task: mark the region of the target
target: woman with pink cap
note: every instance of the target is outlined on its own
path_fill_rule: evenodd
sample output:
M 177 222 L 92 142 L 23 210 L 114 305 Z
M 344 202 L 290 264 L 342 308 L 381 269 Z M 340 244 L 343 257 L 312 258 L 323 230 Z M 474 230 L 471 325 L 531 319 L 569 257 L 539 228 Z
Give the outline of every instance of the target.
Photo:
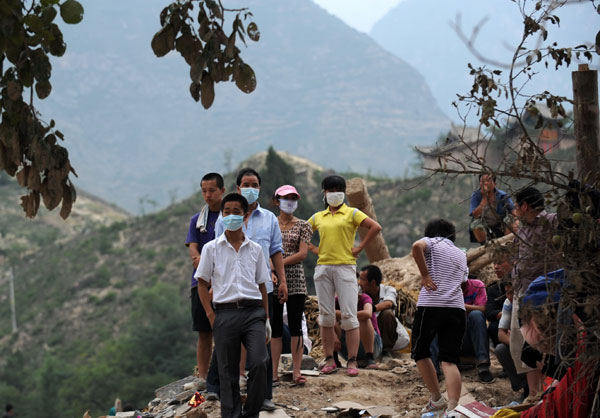
M 288 299 L 286 303 L 288 315 L 288 322 L 291 338 L 291 348 L 293 364 L 293 379 L 296 384 L 304 384 L 307 380 L 300 374 L 303 350 L 302 317 L 307 291 L 302 261 L 306 258 L 310 241 L 312 237 L 312 228 L 306 221 L 296 218 L 293 213 L 297 209 L 300 196 L 295 187 L 290 185 L 283 185 L 274 192 L 274 203 L 280 210 L 278 220 L 283 242 L 283 258 L 288 290 Z M 283 316 L 283 305 L 277 299 L 273 305 L 273 314 L 271 318 L 272 330 L 272 339 L 271 344 L 273 367 L 273 382 L 278 381 L 277 373 L 279 360 L 282 350 Z M 276 281 L 276 275 L 272 278 Z

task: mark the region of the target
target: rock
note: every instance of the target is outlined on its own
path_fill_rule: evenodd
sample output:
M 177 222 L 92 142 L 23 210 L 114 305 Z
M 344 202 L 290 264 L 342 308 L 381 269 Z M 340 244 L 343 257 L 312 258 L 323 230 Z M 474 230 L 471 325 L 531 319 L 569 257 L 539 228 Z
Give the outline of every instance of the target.
M 126 412 L 117 412 L 116 415 L 117 418 L 124 418 L 135 417 L 136 415 L 135 416 L 136 411 L 128 411 Z
M 188 418 L 207 418 L 207 413 L 198 407 L 196 407 L 189 411 L 185 417 Z
M 485 387 L 480 385 L 481 386 L 476 386 L 473 390 L 475 393 L 480 394 L 484 392 L 485 391 Z
M 396 367 L 391 370 L 393 373 L 400 374 L 404 374 L 408 371 L 404 368 L 405 367 L 399 366 L 397 367 Z
M 156 398 L 152 400 L 149 403 L 150 406 L 157 406 L 161 403 L 161 399 L 160 398 Z
M 187 383 L 183 385 L 183 389 L 186 391 L 192 390 L 196 391 L 198 390 L 202 390 L 205 388 L 201 388 L 201 381 L 199 380 L 197 381 L 195 381 Z
M 175 413 L 175 418 L 186 417 L 187 413 L 193 408 L 189 405 L 185 404 L 186 405 L 183 405 L 178 408 L 177 409 Z
M 385 363 L 385 365 L 386 369 L 391 370 L 392 370 L 397 367 L 402 367 L 405 365 L 404 361 L 397 359 L 393 358 L 389 360 Z
M 317 364 L 314 358 L 308 355 L 303 355 L 301 366 L 302 371 L 303 370 L 312 370 L 317 368 Z
M 189 376 L 185 378 L 175 382 L 173 382 L 158 389 L 157 388 L 154 395 L 162 400 L 170 399 L 174 397 L 179 393 L 184 392 L 184 385 L 191 382 L 199 382 L 198 378 L 193 376 Z
M 291 354 L 282 354 L 280 358 L 280 360 L 279 367 L 280 371 L 291 371 L 292 369 L 292 359 Z
M 280 360 L 280 371 L 293 371 L 293 363 L 291 354 L 282 354 Z M 308 355 L 303 355 L 301 366 L 301 370 L 312 370 L 317 368 L 318 366 L 314 358 Z
M 491 407 L 498 406 L 498 400 L 496 398 L 492 397 L 487 400 L 487 405 Z
M 408 409 L 412 411 L 413 410 L 419 410 L 421 407 L 418 405 L 414 403 L 411 403 L 408 405 Z
M 186 390 L 186 391 L 179 393 L 176 396 L 176 398 L 179 402 L 180 403 L 186 402 L 195 394 L 196 390 Z
M 163 412 L 163 418 L 171 418 L 175 417 L 175 406 L 168 406 Z

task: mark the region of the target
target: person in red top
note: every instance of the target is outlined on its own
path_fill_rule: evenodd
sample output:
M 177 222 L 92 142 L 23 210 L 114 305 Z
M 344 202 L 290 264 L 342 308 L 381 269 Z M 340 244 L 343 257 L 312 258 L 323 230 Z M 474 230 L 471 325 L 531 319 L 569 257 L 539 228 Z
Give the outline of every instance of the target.
M 479 280 L 470 278 L 461 285 L 463 292 L 467 321 L 465 334 L 462 352 L 466 354 L 474 354 L 477 362 L 479 380 L 483 383 L 492 383 L 494 378 L 489 369 L 490 362 L 489 345 L 489 340 L 485 315 L 485 308 L 487 301 L 487 295 L 484 283 Z
M 382 341 L 379 329 L 376 315 L 373 309 L 373 303 L 371 297 L 365 293 L 360 293 L 358 298 L 357 315 L 359 323 L 360 342 L 357 357 L 357 361 L 366 361 L 366 367 L 372 369 L 378 368 L 375 358 L 380 357 L 382 350 Z M 342 314 L 336 297 L 336 316 L 337 322 L 335 328 L 335 337 L 334 348 L 337 354 L 338 350 L 342 356 L 347 360 L 348 354 L 345 332 L 340 325 Z
M 596 367 L 589 367 L 589 358 L 587 367 L 580 361 L 585 348 L 585 333 L 583 325 L 577 315 L 573 314 L 574 325 L 581 331 L 578 340 L 578 347 L 575 364 L 574 366 L 569 368 L 567 372 L 560 380 L 557 386 L 550 392 L 543 395 L 542 402 L 521 413 L 521 418 L 549 418 L 560 417 L 583 418 L 592 416 L 592 410 L 594 398 L 594 393 L 598 384 L 598 375 Z

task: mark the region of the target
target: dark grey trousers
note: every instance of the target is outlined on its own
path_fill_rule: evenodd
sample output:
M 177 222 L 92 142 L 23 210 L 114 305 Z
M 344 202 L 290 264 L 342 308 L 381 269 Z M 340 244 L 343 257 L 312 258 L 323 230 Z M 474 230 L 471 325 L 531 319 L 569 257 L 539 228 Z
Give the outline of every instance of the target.
M 502 343 L 495 346 L 494 352 L 497 358 L 504 370 L 507 374 L 511 383 L 511 387 L 514 392 L 518 391 L 527 385 L 526 374 L 520 374 L 522 375 L 517 374 L 516 370 L 510 351 L 509 346 Z
M 267 353 L 265 341 L 265 325 L 266 315 L 263 307 L 250 307 L 238 309 L 227 309 L 217 310 L 213 330 L 219 375 L 220 387 L 221 418 L 251 418 L 258 417 L 264 400 L 267 375 L 266 363 L 267 359 Z M 248 382 L 247 387 L 247 398 L 242 413 L 242 407 L 239 384 L 239 369 L 241 345 L 243 343 L 247 351 Z

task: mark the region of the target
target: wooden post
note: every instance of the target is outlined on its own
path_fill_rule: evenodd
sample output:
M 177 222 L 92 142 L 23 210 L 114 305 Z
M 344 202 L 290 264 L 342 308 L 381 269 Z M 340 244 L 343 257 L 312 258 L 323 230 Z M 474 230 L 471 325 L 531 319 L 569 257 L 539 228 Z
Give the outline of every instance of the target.
M 598 78 L 596 70 L 590 70 L 586 64 L 580 64 L 578 71 L 572 72 L 574 107 L 573 105 L 575 134 L 577 147 L 577 157 L 578 179 L 583 183 L 591 184 L 596 186 L 600 186 L 600 133 L 599 110 L 598 91 Z
M 349 205 L 362 211 L 372 219 L 377 221 L 372 201 L 368 193 L 365 182 L 359 178 L 354 178 L 347 181 L 346 194 Z M 370 263 L 390 258 L 389 251 L 381 232 L 366 245 L 365 252 Z M 366 234 L 365 228 L 359 228 L 359 235 L 363 238 Z

